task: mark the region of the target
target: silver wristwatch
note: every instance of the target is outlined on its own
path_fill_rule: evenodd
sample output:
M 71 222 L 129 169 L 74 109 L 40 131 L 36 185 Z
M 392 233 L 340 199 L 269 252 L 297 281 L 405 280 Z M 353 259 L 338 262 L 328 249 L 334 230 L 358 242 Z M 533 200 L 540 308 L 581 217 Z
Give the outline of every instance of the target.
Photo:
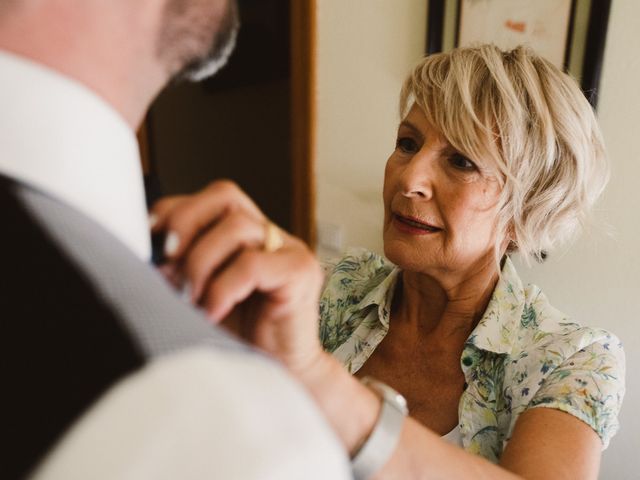
M 352 463 L 353 475 L 356 480 L 367 480 L 379 471 L 389 460 L 398 442 L 405 418 L 408 414 L 407 402 L 403 396 L 387 385 L 368 377 L 364 377 L 360 381 L 382 398 L 382 410 L 372 432 L 353 458 Z

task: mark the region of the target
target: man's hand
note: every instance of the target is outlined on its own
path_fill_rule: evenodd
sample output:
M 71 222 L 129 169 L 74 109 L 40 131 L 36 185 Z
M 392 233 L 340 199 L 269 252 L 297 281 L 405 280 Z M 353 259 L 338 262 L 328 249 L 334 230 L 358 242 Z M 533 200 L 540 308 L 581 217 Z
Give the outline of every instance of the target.
M 278 229 L 283 245 L 273 252 L 265 248 L 270 222 L 245 193 L 230 181 L 218 181 L 194 195 L 169 197 L 159 201 L 151 211 L 153 233 L 166 233 L 165 252 L 167 263 L 160 268 L 175 283 L 185 282 L 193 302 L 203 308 L 214 323 L 228 320 L 232 312 L 239 334 L 252 343 L 283 361 L 290 369 L 299 372 L 309 367 L 322 352 L 318 337 L 318 300 L 323 277 L 322 272 L 313 254 L 302 241 Z

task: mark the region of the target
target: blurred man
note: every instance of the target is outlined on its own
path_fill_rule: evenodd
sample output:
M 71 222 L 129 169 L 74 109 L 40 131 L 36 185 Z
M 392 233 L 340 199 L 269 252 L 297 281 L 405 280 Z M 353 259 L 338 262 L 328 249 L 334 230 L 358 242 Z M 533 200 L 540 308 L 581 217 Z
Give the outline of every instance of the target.
M 199 80 L 218 70 L 232 50 L 238 23 L 235 3 L 223 0 L 7 0 L 0 3 L 0 210 L 4 226 L 0 246 L 4 254 L 0 290 L 3 395 L 2 430 L 10 448 L 3 457 L 0 477 L 76 478 L 344 478 L 347 463 L 335 437 L 308 398 L 275 363 L 207 324 L 200 314 L 183 303 L 147 263 L 151 252 L 135 131 L 153 98 L 172 79 L 184 77 Z M 297 310 L 288 297 L 290 311 Z

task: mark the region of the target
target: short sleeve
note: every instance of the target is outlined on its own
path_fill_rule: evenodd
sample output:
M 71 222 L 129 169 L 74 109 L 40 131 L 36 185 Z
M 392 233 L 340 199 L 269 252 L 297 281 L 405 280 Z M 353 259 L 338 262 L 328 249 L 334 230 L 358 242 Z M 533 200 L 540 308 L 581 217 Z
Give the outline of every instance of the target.
M 543 407 L 557 409 L 573 415 L 591 426 L 601 439 L 604 450 L 608 445 L 610 440 L 619 429 L 618 416 L 625 390 L 625 358 L 621 343 L 615 336 L 609 334 L 606 338 L 586 346 L 567 359 L 548 375 L 527 408 Z

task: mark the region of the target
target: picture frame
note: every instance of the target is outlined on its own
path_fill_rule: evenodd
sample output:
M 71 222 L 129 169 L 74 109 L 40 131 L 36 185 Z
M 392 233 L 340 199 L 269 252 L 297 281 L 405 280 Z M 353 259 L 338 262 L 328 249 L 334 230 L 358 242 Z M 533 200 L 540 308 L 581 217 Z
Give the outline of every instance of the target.
M 593 107 L 597 107 L 599 85 L 602 67 L 611 0 L 428 0 L 427 27 L 425 53 L 431 54 L 475 43 L 494 43 L 504 49 L 514 48 L 517 44 L 526 44 L 570 74 L 578 81 L 585 95 Z

